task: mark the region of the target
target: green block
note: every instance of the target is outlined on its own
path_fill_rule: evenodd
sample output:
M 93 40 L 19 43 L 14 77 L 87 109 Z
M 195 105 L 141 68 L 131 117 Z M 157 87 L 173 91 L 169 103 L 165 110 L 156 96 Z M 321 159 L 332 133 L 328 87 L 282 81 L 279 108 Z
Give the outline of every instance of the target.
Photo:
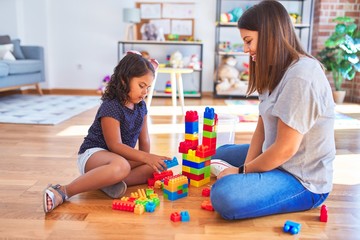
M 206 177 L 206 173 L 209 173 L 210 175 L 210 166 L 206 166 L 206 167 L 199 169 L 194 168 L 190 168 L 190 173 L 197 175 L 205 174 Z
M 216 138 L 217 135 L 216 132 L 213 132 L 203 131 L 203 136 L 209 138 Z
M 214 126 L 214 119 L 210 119 L 204 118 L 203 124 L 207 125 Z

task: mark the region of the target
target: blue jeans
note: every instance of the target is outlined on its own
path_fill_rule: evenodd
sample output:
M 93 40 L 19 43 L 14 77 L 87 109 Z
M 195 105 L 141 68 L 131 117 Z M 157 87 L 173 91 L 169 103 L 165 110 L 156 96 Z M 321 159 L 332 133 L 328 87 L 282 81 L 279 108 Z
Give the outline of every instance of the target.
M 257 217 L 275 214 L 302 211 L 317 207 L 323 203 L 327 197 L 329 193 L 321 194 L 316 194 L 309 191 L 301 184 L 299 180 L 286 171 L 279 169 L 275 169 L 271 171 L 260 173 L 234 174 L 226 176 L 216 181 L 211 190 L 211 201 L 214 209 L 225 219 L 231 220 Z M 249 144 L 238 145 L 232 144 L 222 146 L 218 148 L 216 154 L 211 158 L 216 159 L 221 159 L 237 167 L 243 165 L 249 148 Z

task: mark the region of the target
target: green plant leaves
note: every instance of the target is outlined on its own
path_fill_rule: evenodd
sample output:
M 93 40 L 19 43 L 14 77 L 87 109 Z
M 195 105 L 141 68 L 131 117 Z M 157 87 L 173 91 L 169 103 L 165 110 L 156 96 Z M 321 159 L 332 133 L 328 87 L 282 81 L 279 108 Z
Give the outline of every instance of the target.
M 334 83 L 336 90 L 341 90 L 341 86 L 344 79 L 351 80 L 355 77 L 356 72 L 360 72 L 360 31 L 355 23 L 355 19 L 350 17 L 345 16 L 343 17 L 337 17 L 332 20 L 337 23 L 334 30 L 335 30 L 329 38 L 324 43 L 325 47 L 321 50 L 317 56 L 327 70 L 332 72 Z

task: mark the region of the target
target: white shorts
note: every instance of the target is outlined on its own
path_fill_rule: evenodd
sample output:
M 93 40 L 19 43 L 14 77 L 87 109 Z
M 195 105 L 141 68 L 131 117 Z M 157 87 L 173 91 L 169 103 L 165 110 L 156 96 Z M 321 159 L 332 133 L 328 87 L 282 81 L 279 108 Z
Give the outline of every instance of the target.
M 87 149 L 84 153 L 78 155 L 78 159 L 77 163 L 79 171 L 81 174 L 81 175 L 85 174 L 85 167 L 88 160 L 92 155 L 93 154 L 99 151 L 105 150 L 106 149 L 96 147 L 94 148 Z

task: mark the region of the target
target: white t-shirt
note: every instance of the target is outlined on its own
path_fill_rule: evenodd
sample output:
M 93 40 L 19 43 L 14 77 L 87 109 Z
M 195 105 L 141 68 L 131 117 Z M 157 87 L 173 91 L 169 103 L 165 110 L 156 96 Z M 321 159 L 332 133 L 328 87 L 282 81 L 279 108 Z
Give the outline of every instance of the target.
M 276 139 L 278 119 L 280 118 L 283 122 L 300 133 L 304 135 L 298 151 L 293 157 L 280 167 L 290 173 L 300 180 L 304 187 L 315 193 L 327 193 L 331 191 L 333 178 L 333 162 L 336 150 L 334 136 L 334 108 L 335 106 L 330 85 L 321 67 L 317 61 L 308 57 L 301 57 L 299 61 L 290 66 L 284 75 L 281 81 L 271 94 L 267 92 L 259 95 L 260 102 L 259 107 L 259 112 L 264 122 L 265 136 L 265 140 L 263 144 L 263 151 L 270 147 Z

